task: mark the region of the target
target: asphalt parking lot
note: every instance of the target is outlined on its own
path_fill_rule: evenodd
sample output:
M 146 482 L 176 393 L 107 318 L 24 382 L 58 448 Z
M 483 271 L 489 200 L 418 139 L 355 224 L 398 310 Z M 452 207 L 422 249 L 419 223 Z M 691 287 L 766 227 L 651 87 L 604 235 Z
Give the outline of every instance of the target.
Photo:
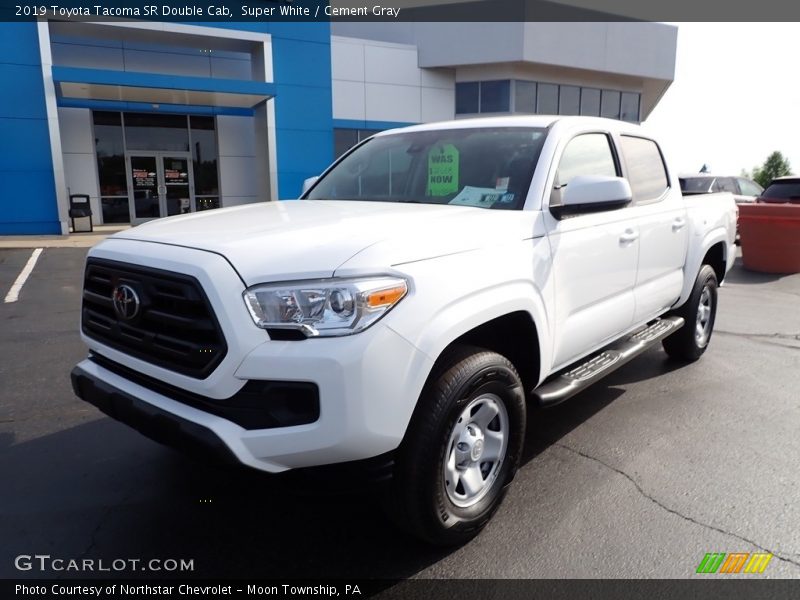
M 45 554 L 65 558 L 159 558 L 194 559 L 194 571 L 182 576 L 437 578 L 678 578 L 691 577 L 706 552 L 772 552 L 774 557 L 763 574 L 736 577 L 800 577 L 800 309 L 800 276 L 763 276 L 736 267 L 722 291 L 716 329 L 709 351 L 698 363 L 682 367 L 669 361 L 659 348 L 648 352 L 596 386 L 555 409 L 531 413 L 525 462 L 502 508 L 484 532 L 470 544 L 455 550 L 431 549 L 402 534 L 383 517 L 372 492 L 334 493 L 324 481 L 297 488 L 256 472 L 219 470 L 163 448 L 77 399 L 70 388 L 69 369 L 86 354 L 78 335 L 81 268 L 86 249 L 45 249 L 17 302 L 0 304 L 0 577 L 41 577 L 41 573 L 16 571 L 13 558 L 21 554 Z M 0 299 L 5 295 L 32 251 L 3 249 L 0 253 Z M 45 572 L 50 576 L 81 576 L 76 574 Z

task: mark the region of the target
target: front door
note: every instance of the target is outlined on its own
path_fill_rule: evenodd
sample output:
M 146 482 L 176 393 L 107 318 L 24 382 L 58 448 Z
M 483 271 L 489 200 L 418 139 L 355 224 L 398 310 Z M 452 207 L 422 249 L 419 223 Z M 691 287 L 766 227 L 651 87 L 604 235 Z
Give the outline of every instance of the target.
M 187 213 L 196 211 L 195 205 L 191 155 L 187 152 L 151 152 L 149 153 L 130 153 L 127 158 L 128 187 L 130 199 L 131 223 L 135 225 L 151 219 Z
M 632 209 L 626 208 L 583 214 L 552 222 L 549 236 L 553 257 L 553 271 L 555 275 L 555 336 L 553 369 L 561 368 L 623 333 L 632 326 L 635 307 L 634 292 L 639 248 L 637 224 L 631 213 Z M 559 161 L 549 205 L 556 206 L 572 178 L 583 175 L 620 176 L 609 136 L 604 132 L 588 132 L 572 138 L 565 147 Z

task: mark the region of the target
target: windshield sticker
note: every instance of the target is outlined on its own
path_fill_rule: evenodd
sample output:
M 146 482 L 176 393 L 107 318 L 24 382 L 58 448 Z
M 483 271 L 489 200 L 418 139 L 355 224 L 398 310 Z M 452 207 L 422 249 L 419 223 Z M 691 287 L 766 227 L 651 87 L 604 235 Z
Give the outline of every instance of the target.
M 508 188 L 510 177 L 501 177 L 496 179 L 496 183 L 495 188 L 497 190 L 506 191 Z
M 514 203 L 515 194 L 513 193 L 503 193 L 499 199 L 499 203 L 504 204 Z
M 445 144 L 431 148 L 428 157 L 428 179 L 426 196 L 442 196 L 455 193 L 459 190 L 459 152 L 453 144 Z
M 469 186 L 465 186 L 463 190 L 447 204 L 456 205 L 489 208 L 501 199 L 504 195 L 508 195 L 490 188 L 484 188 Z

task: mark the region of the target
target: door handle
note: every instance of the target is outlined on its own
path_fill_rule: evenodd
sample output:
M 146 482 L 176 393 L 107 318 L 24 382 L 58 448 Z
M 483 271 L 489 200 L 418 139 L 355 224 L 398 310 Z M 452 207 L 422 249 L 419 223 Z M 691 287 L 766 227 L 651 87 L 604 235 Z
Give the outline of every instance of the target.
M 680 217 L 674 220 L 672 226 L 672 230 L 674 231 L 678 231 L 683 228 L 686 224 L 686 220 L 684 218 Z
M 626 229 L 620 237 L 619 240 L 620 244 L 629 244 L 635 241 L 639 238 L 639 233 L 631 229 Z

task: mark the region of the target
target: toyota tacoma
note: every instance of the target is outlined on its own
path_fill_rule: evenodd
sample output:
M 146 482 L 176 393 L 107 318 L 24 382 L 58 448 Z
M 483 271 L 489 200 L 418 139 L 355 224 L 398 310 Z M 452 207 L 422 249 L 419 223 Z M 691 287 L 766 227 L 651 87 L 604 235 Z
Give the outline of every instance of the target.
M 578 393 L 658 342 L 677 361 L 696 361 L 708 348 L 717 309 L 717 288 L 733 264 L 736 210 L 730 193 L 685 199 L 657 141 L 637 125 L 589 117 L 511 116 L 421 125 L 380 133 L 354 147 L 308 185 L 300 200 L 259 203 L 162 219 L 115 234 L 91 249 L 85 264 L 80 331 L 90 353 L 71 373 L 75 394 L 154 439 L 269 472 L 380 459 L 390 466 L 388 504 L 396 520 L 416 535 L 436 544 L 461 544 L 481 530 L 497 508 L 520 463 L 529 406 L 552 406 Z

